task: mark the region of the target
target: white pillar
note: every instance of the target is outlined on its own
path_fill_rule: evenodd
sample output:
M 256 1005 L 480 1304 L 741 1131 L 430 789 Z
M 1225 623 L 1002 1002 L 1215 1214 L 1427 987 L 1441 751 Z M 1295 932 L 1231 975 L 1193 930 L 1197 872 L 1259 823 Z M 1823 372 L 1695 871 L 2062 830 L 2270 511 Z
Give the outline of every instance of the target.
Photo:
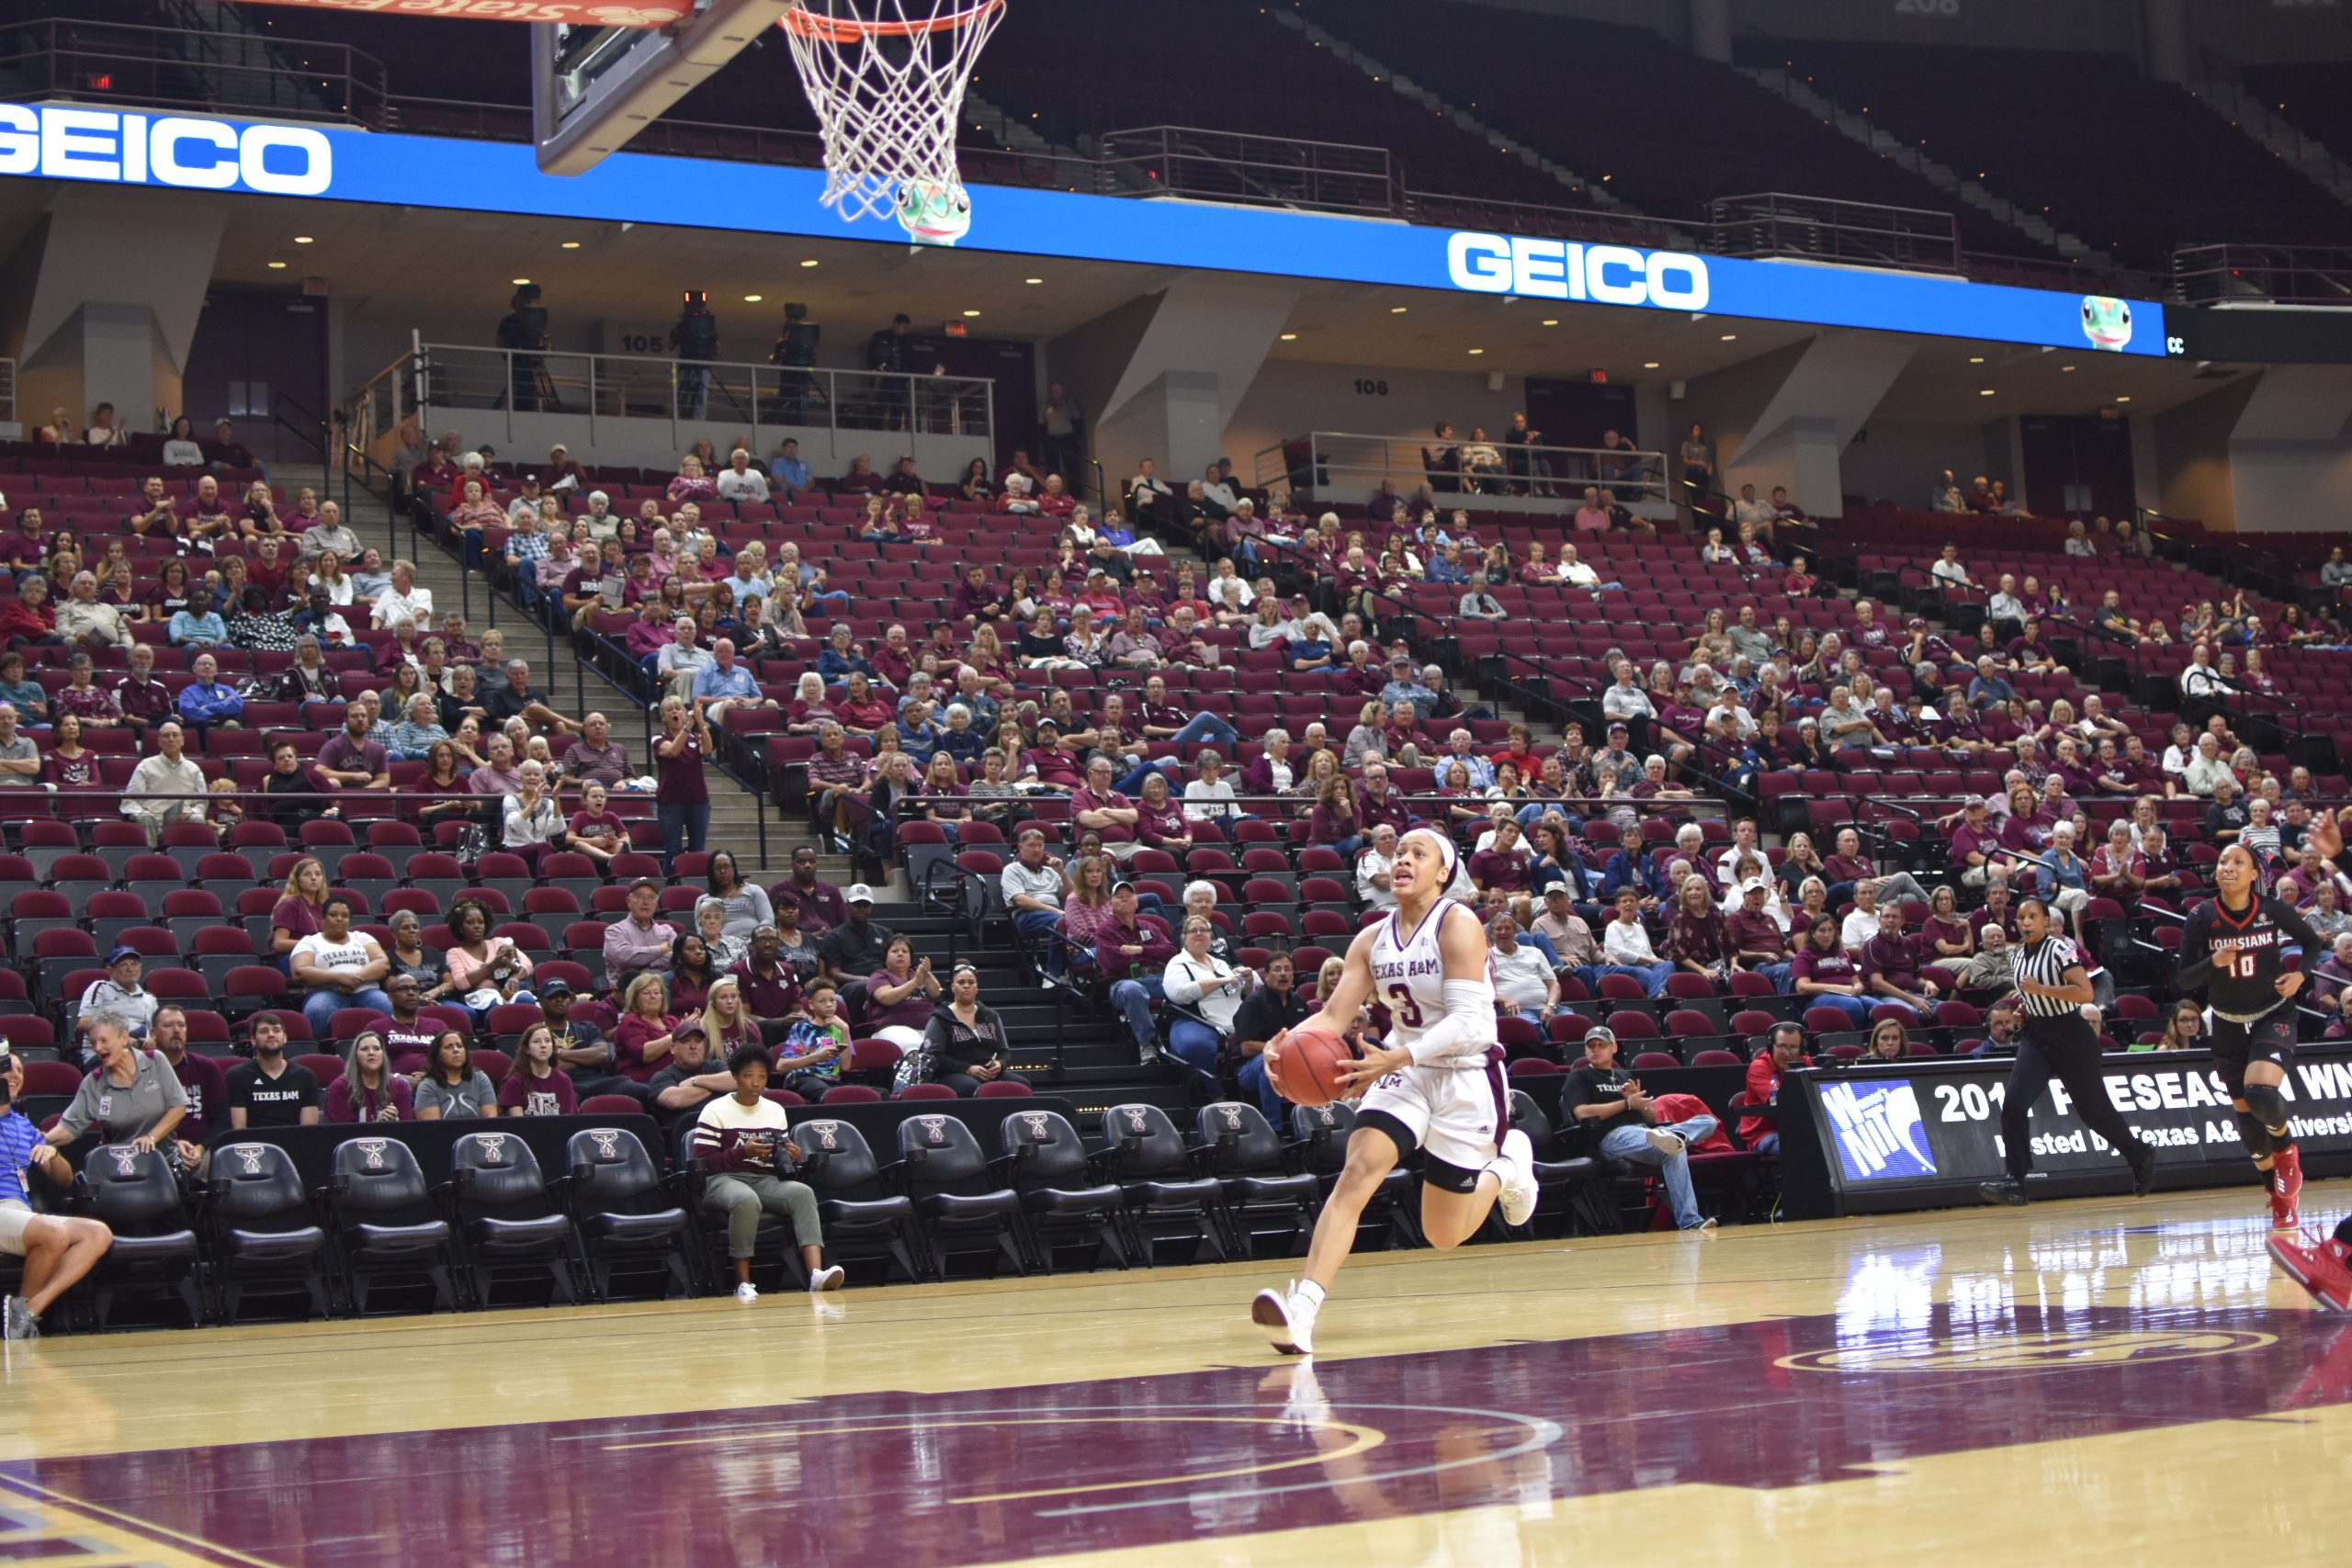
M 1155 458 L 1159 475 L 1180 490 L 1220 456 L 1232 456 L 1246 479 L 1250 469 L 1248 455 L 1223 451 L 1226 430 L 1299 297 L 1295 285 L 1234 275 L 1194 273 L 1181 278 L 1155 299 L 1132 302 L 1053 342 L 1046 356 L 1046 374 L 1073 389 L 1086 410 L 1093 453 L 1112 487 L 1123 482 L 1143 457 Z
M 113 402 L 121 426 L 141 432 L 151 428 L 156 408 L 178 409 L 182 378 L 228 213 L 226 205 L 207 197 L 74 184 L 57 190 L 34 256 L 27 258 L 30 287 L 0 306 L 0 339 L 18 344 L 20 407 L 39 410 L 28 424 L 46 420 L 49 408 L 62 404 L 83 422 L 98 401 Z
M 2233 527 L 2239 531 L 2341 530 L 2340 514 L 2332 502 L 2352 486 L 2352 366 L 2276 366 L 2267 368 L 2231 432 L 2226 448 Z
M 1887 334 L 1833 330 L 1815 337 L 1768 388 L 1752 388 L 1746 400 L 1750 410 L 1719 406 L 1713 413 L 1725 487 L 1734 495 L 1741 484 L 1753 483 L 1766 495 L 1773 485 L 1786 485 L 1798 504 L 1819 514 L 1835 515 L 1842 510 L 1843 453 L 1915 352 L 1915 343 Z

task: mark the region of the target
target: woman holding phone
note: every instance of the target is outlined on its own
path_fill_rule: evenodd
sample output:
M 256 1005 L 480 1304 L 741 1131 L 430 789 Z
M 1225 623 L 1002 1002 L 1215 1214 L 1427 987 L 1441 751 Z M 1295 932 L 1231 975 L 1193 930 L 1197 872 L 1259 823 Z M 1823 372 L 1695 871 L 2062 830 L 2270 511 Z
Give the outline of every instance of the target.
M 958 964 L 952 973 L 948 997 L 934 1009 L 924 1032 L 922 1049 L 929 1058 L 929 1078 L 953 1089 L 959 1097 L 972 1098 L 983 1083 L 1008 1081 L 1025 1084 L 1026 1079 L 1005 1069 L 1009 1047 L 1005 1027 L 994 1010 L 980 1002 L 978 971 L 968 964 Z

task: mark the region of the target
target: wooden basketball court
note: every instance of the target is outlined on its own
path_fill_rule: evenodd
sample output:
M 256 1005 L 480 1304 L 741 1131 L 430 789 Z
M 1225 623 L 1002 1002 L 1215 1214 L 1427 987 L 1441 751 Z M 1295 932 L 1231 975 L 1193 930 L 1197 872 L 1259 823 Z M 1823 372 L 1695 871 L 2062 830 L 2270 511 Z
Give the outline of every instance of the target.
M 2321 1314 L 2268 1267 L 2258 1198 L 2240 1190 L 1876 1219 L 1356 1258 L 1324 1314 L 1312 1364 L 1274 1358 L 1245 1321 L 1248 1294 L 1282 1267 L 1235 1265 L 796 1296 L 101 1337 L 6 1346 L 0 1404 L 0 1563 L 109 1564 L 1005 1563 L 1580 1563 L 1665 1557 L 1687 1562 L 2328 1562 L 2341 1557 L 2341 1484 L 2352 1450 L 2352 1321 Z M 2333 1225 L 2352 1192 L 2336 1182 L 2306 1192 L 2308 1226 Z

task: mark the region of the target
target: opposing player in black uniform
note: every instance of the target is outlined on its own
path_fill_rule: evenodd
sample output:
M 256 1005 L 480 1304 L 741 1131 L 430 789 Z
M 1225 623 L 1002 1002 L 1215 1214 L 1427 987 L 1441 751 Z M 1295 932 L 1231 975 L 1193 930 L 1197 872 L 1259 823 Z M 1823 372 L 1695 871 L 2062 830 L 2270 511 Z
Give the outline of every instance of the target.
M 2212 1048 L 2248 1151 L 2267 1176 L 2273 1229 L 2297 1229 L 2301 1176 L 2298 1148 L 2289 1134 L 2289 1108 L 2281 1089 L 2293 1064 L 2298 1024 L 2292 1000 L 2304 984 L 2303 973 L 2285 967 L 2287 947 L 2315 955 L 2323 947 L 2314 931 L 2295 909 L 2261 891 L 2259 864 L 2251 850 L 2235 844 L 2223 852 L 2214 872 L 2218 898 L 2193 910 L 2185 925 L 2177 982 L 2184 990 L 2204 986 L 2214 1020 Z M 2331 816 L 2323 812 L 2312 822 L 2306 840 L 2329 862 L 2343 852 L 2341 830 Z

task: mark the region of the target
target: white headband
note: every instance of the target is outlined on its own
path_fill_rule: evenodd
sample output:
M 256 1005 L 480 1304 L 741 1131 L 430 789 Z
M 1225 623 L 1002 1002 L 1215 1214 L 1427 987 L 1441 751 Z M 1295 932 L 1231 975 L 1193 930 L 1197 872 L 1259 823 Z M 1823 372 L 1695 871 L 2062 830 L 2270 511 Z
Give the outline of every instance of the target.
M 1431 829 L 1420 827 L 1410 829 L 1400 840 L 1400 844 L 1416 837 L 1424 838 L 1437 849 L 1443 870 L 1442 886 L 1450 886 L 1453 878 L 1459 852 L 1451 840 Z

